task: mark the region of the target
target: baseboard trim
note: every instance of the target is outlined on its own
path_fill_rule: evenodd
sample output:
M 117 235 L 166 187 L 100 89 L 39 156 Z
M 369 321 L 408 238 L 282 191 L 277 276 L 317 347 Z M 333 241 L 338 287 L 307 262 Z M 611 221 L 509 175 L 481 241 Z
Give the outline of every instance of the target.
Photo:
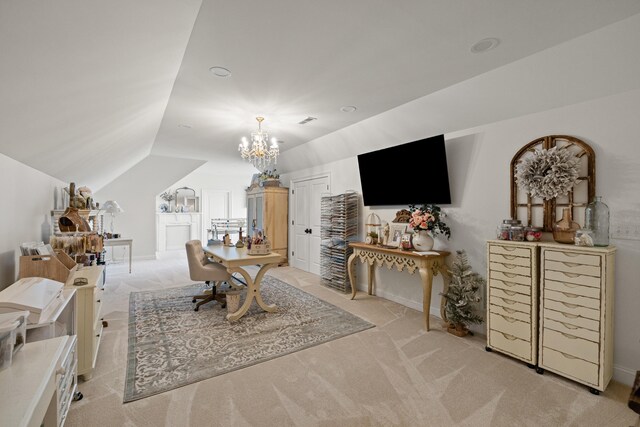
M 636 375 L 636 370 L 618 365 L 614 364 L 613 380 L 629 386 L 633 385 Z

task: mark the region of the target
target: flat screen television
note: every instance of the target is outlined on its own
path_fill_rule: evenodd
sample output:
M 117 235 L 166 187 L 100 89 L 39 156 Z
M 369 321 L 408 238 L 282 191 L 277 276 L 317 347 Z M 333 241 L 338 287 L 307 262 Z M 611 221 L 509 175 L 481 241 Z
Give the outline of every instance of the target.
M 364 205 L 371 206 L 421 204 L 451 204 L 444 134 L 371 152 L 358 155 L 358 162 Z

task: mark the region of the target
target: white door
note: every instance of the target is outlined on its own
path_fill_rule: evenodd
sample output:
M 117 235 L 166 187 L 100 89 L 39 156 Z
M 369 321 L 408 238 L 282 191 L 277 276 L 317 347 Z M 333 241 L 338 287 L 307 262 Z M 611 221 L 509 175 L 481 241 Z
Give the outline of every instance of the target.
M 220 218 L 229 218 L 229 206 L 230 192 L 218 190 L 210 190 L 204 189 L 202 192 L 202 207 L 203 221 L 202 220 L 203 227 L 202 234 L 203 238 L 202 241 L 205 242 L 208 240 L 207 235 L 207 230 L 211 228 L 211 219 Z
M 320 275 L 320 260 L 321 238 L 320 234 L 321 216 L 321 196 L 330 193 L 329 176 L 321 177 L 293 182 L 292 190 L 293 208 L 293 231 L 292 266 L 316 274 Z

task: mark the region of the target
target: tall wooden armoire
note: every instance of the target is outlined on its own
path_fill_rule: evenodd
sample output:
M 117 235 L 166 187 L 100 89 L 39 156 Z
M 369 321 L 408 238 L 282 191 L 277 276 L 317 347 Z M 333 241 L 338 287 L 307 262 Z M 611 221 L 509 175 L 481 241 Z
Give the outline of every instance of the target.
M 247 190 L 247 226 L 249 235 L 253 236 L 254 230 L 261 229 L 271 243 L 272 251 L 281 254 L 283 258 L 282 263 L 288 263 L 288 201 L 289 189 L 285 187 L 257 187 Z

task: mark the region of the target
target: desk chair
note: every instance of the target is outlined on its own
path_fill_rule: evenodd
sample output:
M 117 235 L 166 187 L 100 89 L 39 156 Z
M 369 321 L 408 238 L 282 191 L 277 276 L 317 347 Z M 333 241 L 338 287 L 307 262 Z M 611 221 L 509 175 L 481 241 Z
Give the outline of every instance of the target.
M 198 281 L 203 281 L 207 284 L 212 283 L 211 294 L 195 295 L 192 301 L 195 304 L 197 299 L 203 299 L 195 305 L 194 311 L 198 311 L 200 306 L 211 301 L 218 301 L 224 309 L 226 305 L 225 295 L 216 293 L 217 288 L 216 285 L 220 282 L 231 280 L 231 276 L 221 264 L 211 261 L 206 255 L 199 240 L 191 240 L 186 243 L 186 249 L 190 275 L 191 280 Z

